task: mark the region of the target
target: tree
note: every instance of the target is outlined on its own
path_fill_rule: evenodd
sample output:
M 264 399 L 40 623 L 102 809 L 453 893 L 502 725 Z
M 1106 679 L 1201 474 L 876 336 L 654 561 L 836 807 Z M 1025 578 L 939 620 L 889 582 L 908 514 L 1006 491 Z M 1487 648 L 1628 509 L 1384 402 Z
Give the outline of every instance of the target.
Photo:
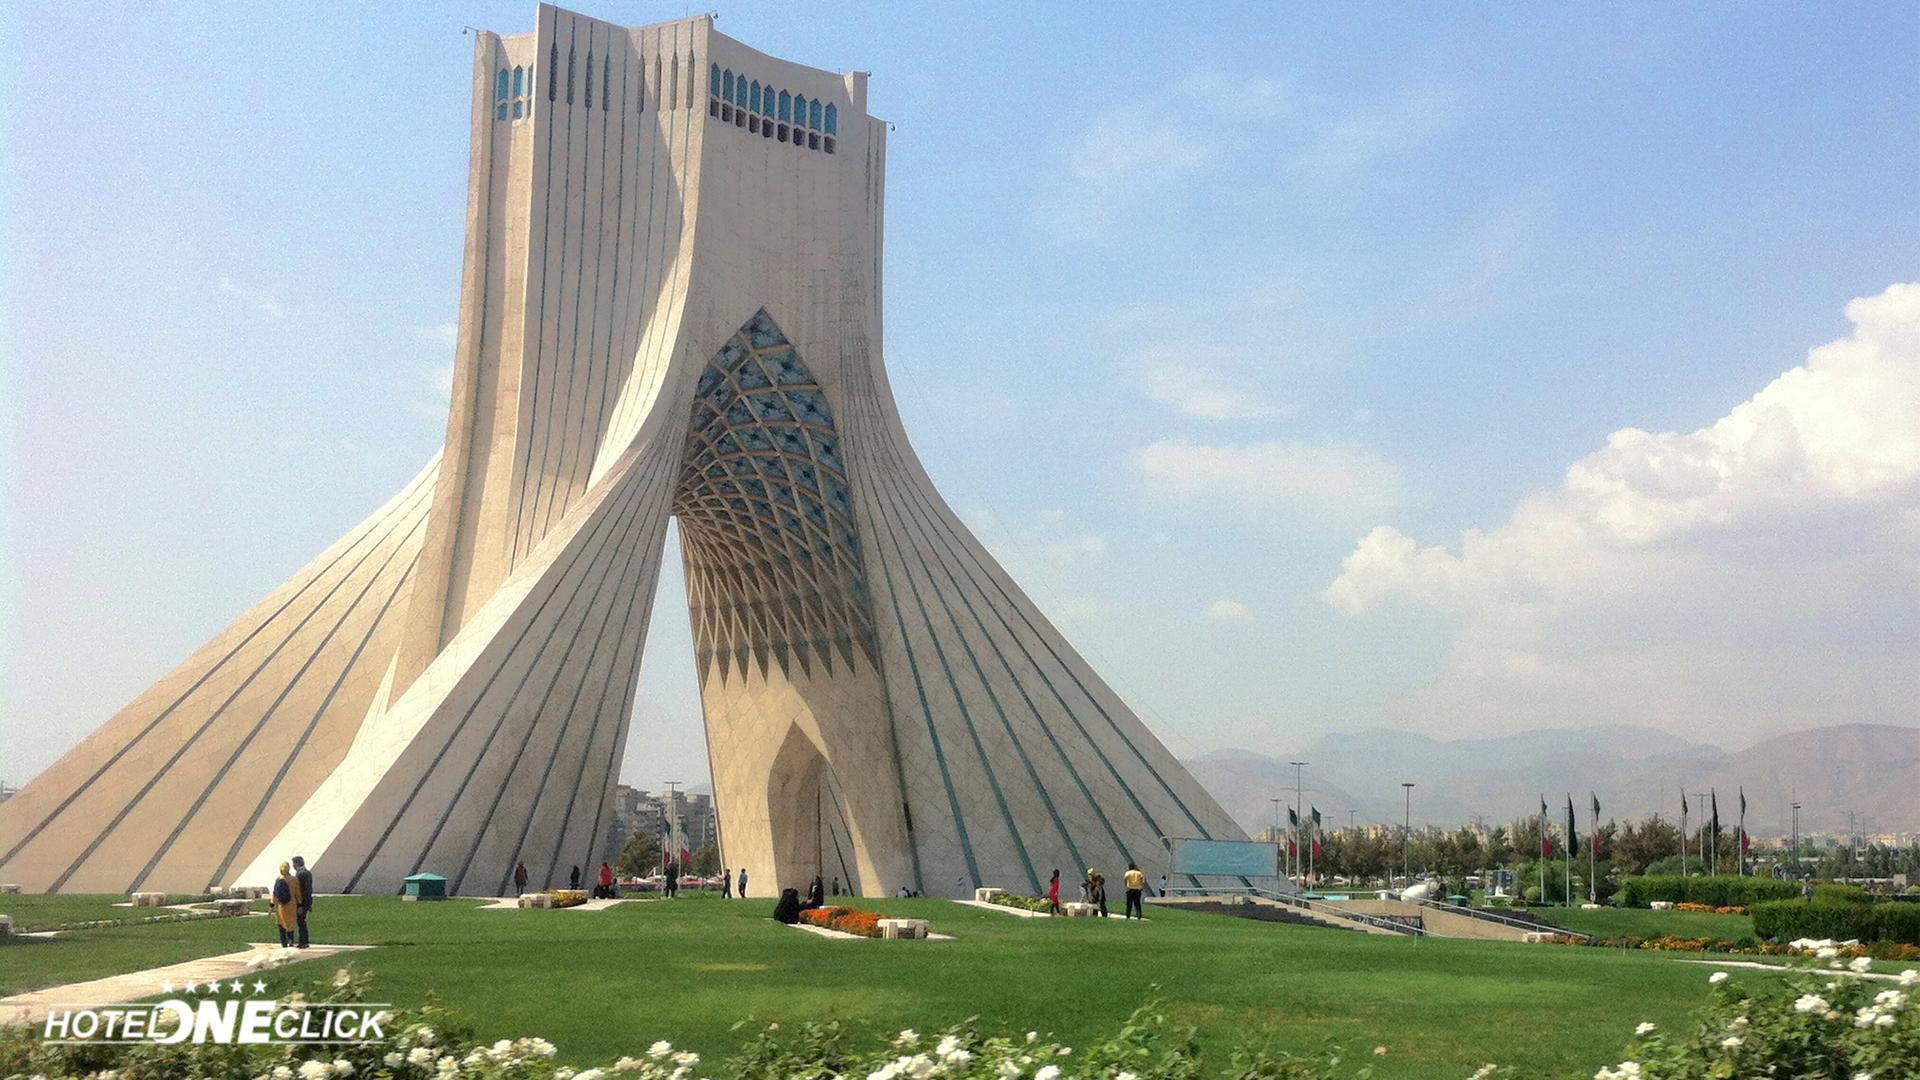
M 709 841 L 693 852 L 687 868 L 690 873 L 704 877 L 716 875 L 721 870 L 720 853 L 716 843 Z
M 644 831 L 635 831 L 628 839 L 617 861 L 615 868 L 621 876 L 642 877 L 650 875 L 660 866 L 661 848 L 658 838 Z

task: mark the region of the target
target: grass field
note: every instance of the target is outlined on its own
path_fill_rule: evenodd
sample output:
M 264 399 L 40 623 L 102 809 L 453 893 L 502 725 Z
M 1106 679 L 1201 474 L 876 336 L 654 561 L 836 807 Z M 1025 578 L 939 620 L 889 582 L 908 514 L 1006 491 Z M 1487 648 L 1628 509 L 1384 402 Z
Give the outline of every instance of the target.
M 171 907 L 139 908 L 124 905 L 128 898 L 121 894 L 90 895 L 84 894 L 13 894 L 0 897 L 0 912 L 12 916 L 17 930 L 32 931 L 52 928 L 67 924 L 94 921 L 135 921 L 159 915 L 174 915 L 180 913 Z M 168 904 L 188 902 L 199 898 L 169 895 Z
M 379 944 L 353 963 L 373 975 L 375 996 L 404 1006 L 431 995 L 475 1018 L 488 1036 L 536 1034 L 551 1038 L 572 1063 L 604 1062 L 663 1037 L 713 1058 L 737 1046 L 749 1032 L 732 1030 L 736 1020 L 840 1019 L 872 1031 L 935 1030 L 974 1016 L 988 1030 L 1051 1030 L 1072 1041 L 1110 1035 L 1136 1006 L 1158 996 L 1220 1056 L 1249 1034 L 1271 1034 L 1280 1048 L 1310 1050 L 1334 1040 L 1361 1051 L 1389 1048 L 1375 1063 L 1380 1077 L 1462 1076 L 1489 1060 L 1515 1065 L 1528 1077 L 1591 1069 L 1615 1055 L 1637 1022 L 1678 1023 L 1704 999 L 1706 969 L 1665 955 L 1474 941 L 1380 937 L 1155 908 L 1148 923 L 1020 919 L 934 900 L 863 901 L 872 911 L 925 917 L 955 941 L 918 943 L 828 940 L 771 923 L 769 901 L 729 902 L 706 898 L 621 905 L 606 911 L 484 911 L 469 899 L 416 905 L 386 898 L 322 898 L 313 922 L 317 940 Z M 0 946 L 0 989 L 9 992 L 217 953 L 274 937 L 270 920 L 253 918 L 86 930 L 61 939 Z M 294 965 L 275 976 L 282 988 L 322 978 L 337 964 Z
M 1640 937 L 1675 936 L 1729 941 L 1752 936 L 1754 932 L 1751 916 L 1726 915 L 1703 912 L 1659 911 L 1632 908 L 1591 910 L 1534 908 L 1535 913 L 1559 926 L 1592 936 L 1607 937 L 1634 936 Z

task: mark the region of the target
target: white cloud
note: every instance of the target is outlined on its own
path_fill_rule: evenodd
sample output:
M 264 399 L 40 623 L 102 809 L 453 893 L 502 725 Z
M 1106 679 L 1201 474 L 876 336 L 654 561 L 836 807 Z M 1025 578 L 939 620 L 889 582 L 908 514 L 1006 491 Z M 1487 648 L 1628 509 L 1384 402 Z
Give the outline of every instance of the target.
M 1058 167 L 1043 181 L 1035 209 L 1036 224 L 1060 241 L 1094 240 L 1103 234 L 1111 218 L 1131 204 L 1168 185 L 1200 166 L 1208 157 L 1210 149 L 1170 119 L 1116 111 L 1098 118 L 1065 152 Z
M 1142 348 L 1137 357 L 1142 372 L 1142 387 L 1148 398 L 1171 406 L 1183 415 L 1199 419 L 1218 421 L 1262 418 L 1292 412 L 1271 402 L 1261 389 L 1264 383 L 1257 365 L 1250 363 L 1245 349 L 1185 344 L 1158 344 Z
M 1387 159 L 1405 154 L 1423 145 L 1452 125 L 1460 112 L 1455 95 L 1438 89 L 1414 90 L 1338 116 L 1294 161 L 1294 168 L 1308 177 L 1325 182 L 1341 181 L 1367 171 Z
M 278 321 L 285 318 L 285 310 L 277 300 L 264 292 L 243 287 L 229 276 L 221 276 L 216 283 L 217 289 L 224 294 L 238 300 L 251 307 L 267 318 Z
M 1402 476 L 1398 467 L 1368 450 L 1348 445 L 1321 445 L 1282 441 L 1253 442 L 1234 445 L 1207 445 L 1180 438 L 1153 442 L 1139 453 L 1135 464 L 1151 491 L 1164 496 L 1222 500 L 1249 508 L 1286 507 L 1343 519 L 1384 513 L 1398 506 L 1402 493 Z
M 1233 623 L 1249 621 L 1251 614 L 1251 607 L 1243 602 L 1224 598 L 1215 600 L 1208 605 L 1206 612 L 1208 618 L 1217 623 Z
M 422 339 L 438 344 L 451 351 L 457 345 L 458 327 L 456 323 L 447 322 L 430 326 L 418 327 L 415 331 Z
M 1445 673 L 1416 697 L 1424 715 L 1498 714 L 1580 720 L 1681 716 L 1738 738 L 1758 722 L 1782 725 L 1900 718 L 1892 703 L 1920 686 L 1920 428 L 1920 284 L 1903 284 L 1846 305 L 1853 333 L 1823 346 L 1712 424 L 1690 433 L 1623 429 L 1568 469 L 1559 487 L 1530 495 L 1495 529 L 1468 531 L 1455 549 L 1423 545 L 1389 525 L 1363 536 L 1321 598 L 1355 616 L 1397 600 L 1449 612 L 1458 622 Z

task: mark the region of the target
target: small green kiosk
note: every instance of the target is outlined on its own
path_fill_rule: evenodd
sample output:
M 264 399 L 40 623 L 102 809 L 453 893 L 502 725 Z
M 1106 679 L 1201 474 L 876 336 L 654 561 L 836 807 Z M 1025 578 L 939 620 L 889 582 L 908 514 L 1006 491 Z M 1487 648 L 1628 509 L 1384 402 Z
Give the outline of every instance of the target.
M 410 901 L 433 900 L 447 900 L 446 879 L 439 875 L 427 872 L 421 872 L 405 878 L 403 898 Z

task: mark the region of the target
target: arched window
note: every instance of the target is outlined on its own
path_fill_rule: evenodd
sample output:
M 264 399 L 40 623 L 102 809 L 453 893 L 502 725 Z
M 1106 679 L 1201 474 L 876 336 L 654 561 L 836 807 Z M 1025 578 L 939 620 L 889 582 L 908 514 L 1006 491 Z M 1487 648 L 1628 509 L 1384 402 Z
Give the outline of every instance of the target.
M 592 66 L 592 54 L 590 50 L 586 60 L 585 83 L 585 91 L 584 100 L 586 105 L 590 108 L 594 99 L 594 84 Z
M 734 76 L 731 70 L 727 69 L 723 73 L 721 96 L 723 101 L 732 104 L 735 100 L 734 89 L 735 85 Z
M 556 101 L 557 86 L 553 78 L 552 72 L 557 71 L 558 67 L 557 50 L 557 42 L 550 46 L 550 73 L 548 89 L 549 102 Z
M 757 113 L 761 111 L 761 86 L 756 80 L 750 84 L 750 90 L 749 105 L 750 111 Z
M 509 74 L 505 68 L 501 68 L 498 72 L 496 80 L 496 101 L 504 102 L 509 97 Z
M 517 66 L 513 69 L 512 80 L 512 95 L 517 98 L 525 95 L 524 82 L 525 68 Z
M 796 126 L 804 126 L 806 122 L 808 102 L 803 96 L 796 96 L 795 100 L 793 120 Z
M 716 97 L 720 95 L 722 87 L 722 75 L 720 67 L 715 63 L 710 65 L 710 94 Z
M 566 101 L 570 105 L 575 102 L 576 68 L 576 53 L 570 46 L 567 71 L 567 78 Z
M 791 117 L 792 96 L 789 92 L 782 90 L 778 98 L 778 119 L 784 122 L 789 121 Z
M 830 103 L 825 107 L 824 124 L 824 131 L 830 135 L 837 134 L 837 111 L 835 105 Z
M 809 103 L 809 117 L 808 122 L 810 127 L 816 130 L 820 129 L 822 124 L 822 103 L 817 99 Z

